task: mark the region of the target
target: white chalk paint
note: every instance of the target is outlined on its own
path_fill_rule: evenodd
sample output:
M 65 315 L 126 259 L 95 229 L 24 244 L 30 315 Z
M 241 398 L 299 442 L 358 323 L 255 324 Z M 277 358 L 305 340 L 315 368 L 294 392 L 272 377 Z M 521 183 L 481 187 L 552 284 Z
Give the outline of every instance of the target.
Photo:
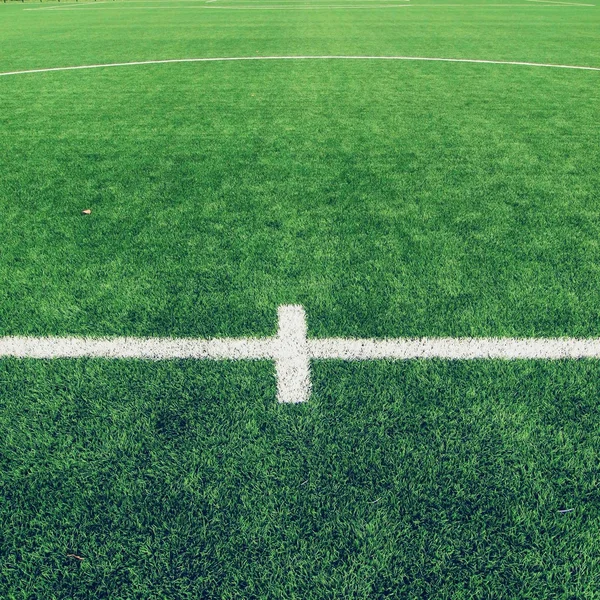
M 287 61 L 332 60 L 365 61 L 415 61 L 503 65 L 565 69 L 592 71 L 600 72 L 600 67 L 540 63 L 516 61 L 509 61 L 478 59 L 444 58 L 426 57 L 394 56 L 345 56 L 325 55 L 319 56 L 300 55 L 296 56 L 264 56 L 199 58 L 173 59 L 128 62 L 45 68 L 16 71 L 0 73 L 1 76 L 21 75 L 65 71 L 134 66 L 182 63 L 223 62 L 252 61 Z
M 512 360 L 521 359 L 541 359 L 546 360 L 596 358 L 600 358 L 600 339 L 553 338 L 434 338 L 377 340 L 373 339 L 314 339 L 309 342 L 310 359 L 363 360 L 382 360 L 436 359 L 457 360 L 492 359 Z
M 278 6 L 199 6 L 138 6 L 134 7 L 126 6 L 117 6 L 99 7 L 98 10 L 177 10 L 240 10 L 245 11 L 252 10 L 256 11 L 267 10 L 289 11 L 298 10 L 322 10 L 351 9 L 377 9 L 404 8 L 408 5 L 397 5 L 393 4 L 377 5 L 372 5 L 322 4 L 316 5 Z M 57 11 L 90 10 L 96 9 L 95 4 L 91 3 L 85 5 L 77 6 L 52 7 Z M 25 11 L 32 11 L 43 10 L 35 8 L 36 9 L 22 9 Z M 410 0 L 400 0 L 405 2 Z
M 351 339 L 344 338 L 308 339 L 305 310 L 299 305 L 284 305 L 278 309 L 278 334 L 273 338 L 176 339 L 166 338 L 126 338 L 98 339 L 67 337 L 34 338 L 30 337 L 0 337 L 0 358 L 59 359 L 89 358 L 163 360 L 187 359 L 202 360 L 271 360 L 275 362 L 278 401 L 284 403 L 295 403 L 308 401 L 311 391 L 310 360 L 344 360 L 349 361 L 435 359 L 454 360 L 492 359 L 511 360 L 533 360 L 600 359 L 600 338 L 457 338 L 383 339 Z
M 278 394 L 278 402 L 291 403 L 296 403 L 308 400 L 311 388 L 310 375 L 310 356 L 305 313 L 303 307 L 296 305 L 280 306 L 278 311 L 279 321 L 279 327 L 277 339 L 278 344 L 275 359 Z
M 275 345 L 272 339 L 246 338 L 230 339 L 226 338 L 202 340 L 193 339 L 149 338 L 102 338 L 98 339 L 69 337 L 62 338 L 56 337 L 41 338 L 25 337 L 2 337 L 0 341 L 0 357 L 8 357 L 42 359 L 77 358 L 141 359 L 154 360 L 188 359 L 231 360 L 273 359 L 275 355 Z
M 568 6 L 577 6 L 592 7 L 596 6 L 593 4 L 574 3 L 570 2 L 564 2 L 552 0 L 525 0 L 529 2 L 534 2 L 546 4 L 550 4 Z
M 201 6 L 185 6 L 181 5 L 165 6 L 120 6 L 115 3 L 108 2 L 109 6 L 99 7 L 98 10 L 220 10 L 264 11 L 273 10 L 279 11 L 356 9 L 361 10 L 369 9 L 380 10 L 395 8 L 403 8 L 410 5 L 386 4 L 373 5 L 345 4 L 298 4 L 298 0 L 291 0 L 296 2 L 296 6 L 286 5 L 267 5 L 258 3 L 254 6 L 234 6 L 230 5 L 208 6 L 205 5 L 216 0 L 208 0 Z M 503 8 L 512 10 L 516 7 L 523 8 L 532 8 L 531 5 L 512 3 L 495 4 L 489 3 L 482 4 L 466 3 L 445 3 L 441 4 L 410 4 L 413 9 L 461 8 L 493 9 Z M 58 11 L 81 10 L 94 10 L 97 4 L 105 3 L 85 2 L 87 3 L 66 6 L 48 7 Z M 594 7 L 597 5 L 591 4 L 560 2 L 546 2 L 546 0 L 524 0 L 528 2 L 540 2 L 539 9 L 554 4 L 568 6 Z M 31 11 L 45 10 L 49 8 L 24 8 L 23 11 Z M 380 0 L 360 0 L 365 2 L 382 1 Z M 410 2 L 410 0 L 399 0 L 403 2 Z M 135 0 L 126 0 L 127 3 Z

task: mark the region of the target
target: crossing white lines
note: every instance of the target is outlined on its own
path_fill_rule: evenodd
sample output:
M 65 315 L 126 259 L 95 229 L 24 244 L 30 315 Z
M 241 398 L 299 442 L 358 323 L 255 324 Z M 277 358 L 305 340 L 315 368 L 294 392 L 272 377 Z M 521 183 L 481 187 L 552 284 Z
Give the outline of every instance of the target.
M 271 360 L 275 362 L 278 401 L 284 403 L 295 403 L 308 401 L 311 391 L 310 360 L 343 360 L 347 361 L 432 359 L 455 360 L 493 359 L 508 360 L 533 360 L 600 359 L 600 338 L 463 338 L 373 339 L 337 338 L 314 339 L 308 338 L 306 317 L 303 307 L 296 305 L 285 305 L 278 308 L 278 334 L 274 337 L 262 338 L 183 339 L 161 338 L 102 338 L 98 339 L 67 337 L 34 338 L 30 337 L 0 337 L 0 358 L 61 359 L 91 358 L 161 360 L 191 359 L 198 360 Z

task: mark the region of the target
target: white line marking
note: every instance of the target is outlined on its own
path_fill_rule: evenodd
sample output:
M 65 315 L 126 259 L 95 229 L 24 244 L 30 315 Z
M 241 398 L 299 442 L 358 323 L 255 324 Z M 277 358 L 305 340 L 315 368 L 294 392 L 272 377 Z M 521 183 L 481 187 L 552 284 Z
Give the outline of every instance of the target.
M 295 305 L 279 307 L 278 314 L 279 318 L 278 345 L 275 361 L 278 395 L 279 402 L 290 403 L 304 402 L 309 399 L 311 387 L 310 374 L 310 361 L 306 319 L 303 307 Z
M 185 359 L 230 360 L 273 359 L 275 355 L 273 339 L 248 338 L 230 339 L 226 338 L 202 340 L 192 339 L 150 338 L 103 338 L 97 339 L 70 337 L 61 338 L 57 337 L 40 338 L 26 337 L 2 337 L 0 341 L 0 357 L 8 357 L 42 359 L 71 358 L 120 358 L 156 360 Z
M 409 5 L 397 5 L 393 4 L 377 5 L 345 5 L 341 4 L 331 5 L 324 5 L 272 6 L 207 6 L 203 5 L 199 6 L 149 6 L 133 7 L 117 6 L 101 7 L 97 10 L 183 10 L 253 10 L 257 11 L 264 10 L 320 10 L 324 9 L 328 10 L 335 9 L 376 9 L 405 8 Z M 95 9 L 92 3 L 90 6 L 81 7 L 77 6 L 59 7 L 52 7 L 56 10 L 63 11 L 90 9 Z M 44 10 L 36 8 L 37 9 L 22 9 L 26 11 Z
M 117 8 L 122 5 L 139 4 L 162 4 L 171 5 L 184 3 L 197 4 L 204 4 L 210 1 L 218 1 L 216 0 L 102 0 L 98 1 L 92 0 L 88 0 L 84 2 L 60 4 L 46 7 L 33 8 L 23 8 L 23 10 L 46 10 L 62 8 L 76 8 L 84 6 L 95 6 L 101 4 L 109 4 Z M 242 4 L 246 3 L 260 6 L 270 4 L 301 4 L 315 6 L 321 5 L 317 2 L 309 2 L 301 0 L 225 0 L 232 4 Z M 398 0 L 359 0 L 363 3 L 368 2 L 392 2 Z M 404 2 L 409 2 L 412 0 L 401 0 Z
M 98 10 L 203 10 L 253 10 L 258 11 L 277 10 L 281 11 L 306 10 L 367 9 L 412 8 L 453 8 L 457 7 L 468 8 L 507 8 L 511 9 L 516 7 L 525 8 L 536 8 L 526 4 L 462 4 L 434 4 L 420 5 L 416 4 L 398 5 L 393 4 L 379 5 L 319 5 L 293 6 L 205 6 L 143 6 L 139 7 L 117 6 L 100 7 Z M 94 9 L 94 3 L 88 3 L 84 6 L 69 6 L 51 7 L 56 10 L 61 11 Z M 596 7 L 592 4 L 567 4 L 567 6 Z M 537 8 L 553 7 L 544 0 L 539 0 L 542 4 Z M 48 10 L 45 8 L 24 8 L 25 11 Z M 411 0 L 400 0 L 408 3 Z M 537 0 L 525 0 L 529 1 L 539 1 Z
M 433 359 L 458 360 L 490 359 L 513 360 L 532 360 L 600 359 L 600 338 L 583 339 L 575 338 L 434 338 L 408 339 L 348 339 L 344 338 L 308 339 L 305 310 L 299 305 L 285 305 L 278 308 L 278 335 L 270 338 L 178 339 L 166 338 L 103 338 L 97 339 L 68 337 L 64 338 L 0 337 L 0 358 L 58 359 L 89 358 L 162 360 L 186 359 L 207 360 L 273 360 L 275 364 L 278 402 L 293 403 L 308 401 L 311 391 L 310 360 L 345 360 L 349 361 Z
M 427 57 L 395 56 L 373 56 L 327 55 L 319 56 L 299 55 L 297 56 L 261 56 L 196 58 L 155 60 L 73 66 L 33 69 L 0 73 L 0 76 L 5 76 L 64 71 L 119 67 L 162 64 L 187 63 L 218 62 L 253 61 L 276 61 L 299 60 L 370 60 L 393 61 L 416 61 L 504 65 L 551 68 L 593 71 L 600 71 L 600 67 L 567 65 L 514 61 Z
M 590 4 L 575 3 L 567 2 L 563 2 L 552 0 L 527 0 L 525 1 L 532 2 L 537 2 L 545 4 L 551 4 L 569 6 L 576 6 L 593 7 L 596 5 Z
M 314 339 L 309 342 L 310 355 L 311 359 L 361 360 L 387 359 L 392 360 L 425 359 L 468 360 L 479 359 L 501 359 L 505 360 L 526 359 L 543 359 L 547 360 L 593 358 L 600 358 L 600 339 L 553 338 L 435 338 L 378 340 L 372 339 Z
M 52 6 L 43 7 L 35 8 L 25 8 L 22 10 L 27 11 L 52 10 L 63 10 L 71 8 L 80 8 L 84 7 L 88 4 L 95 6 L 101 4 L 105 4 L 109 3 L 109 0 L 99 0 L 101 1 L 85 2 L 79 3 L 75 5 L 71 6 L 61 6 L 60 4 Z M 134 0 L 127 0 L 132 1 Z
M 23 8 L 24 11 L 56 10 L 62 10 L 83 8 L 89 6 L 93 7 L 102 4 L 110 4 L 111 6 L 121 4 L 121 2 L 117 2 L 114 0 L 88 0 L 88 1 L 70 5 L 60 5 L 60 4 L 51 6 L 34 8 Z M 200 3 L 206 0 L 123 0 L 128 3 L 149 3 L 156 2 L 160 3 L 177 2 L 193 2 Z M 122 8 L 118 6 L 114 6 L 114 8 Z M 216 0 L 207 0 L 211 2 Z

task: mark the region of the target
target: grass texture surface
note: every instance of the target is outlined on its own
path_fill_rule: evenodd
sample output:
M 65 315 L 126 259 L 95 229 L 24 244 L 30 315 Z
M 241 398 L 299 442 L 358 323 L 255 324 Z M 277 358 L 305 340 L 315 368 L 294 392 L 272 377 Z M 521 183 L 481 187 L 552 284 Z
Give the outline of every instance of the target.
M 600 336 L 600 72 L 501 65 L 379 61 L 306 60 L 150 65 L 0 77 L 0 335 L 223 337 L 274 335 L 279 304 L 305 305 L 310 337 L 533 336 Z M 303 406 L 277 405 L 272 363 L 44 360 L 0 360 L 0 597 L 10 600 L 253 598 L 600 598 L 599 397 L 597 361 L 343 363 L 328 360 L 313 364 L 313 397 Z M 0 73 L 35 68 L 196 57 L 323 55 L 417 56 L 538 62 L 600 67 L 600 8 L 525 2 L 247 2 L 227 0 L 212 2 L 48 3 L 0 4 Z

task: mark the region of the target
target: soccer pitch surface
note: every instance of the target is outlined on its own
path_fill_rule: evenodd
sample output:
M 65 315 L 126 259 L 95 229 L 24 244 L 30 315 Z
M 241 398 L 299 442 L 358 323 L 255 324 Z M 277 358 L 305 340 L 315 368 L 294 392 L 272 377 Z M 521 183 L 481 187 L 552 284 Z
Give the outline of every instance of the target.
M 600 9 L 595 2 L 384 0 L 129 1 L 121 2 L 0 4 L 0 597 L 4 599 L 395 598 L 600 598 L 600 197 Z

